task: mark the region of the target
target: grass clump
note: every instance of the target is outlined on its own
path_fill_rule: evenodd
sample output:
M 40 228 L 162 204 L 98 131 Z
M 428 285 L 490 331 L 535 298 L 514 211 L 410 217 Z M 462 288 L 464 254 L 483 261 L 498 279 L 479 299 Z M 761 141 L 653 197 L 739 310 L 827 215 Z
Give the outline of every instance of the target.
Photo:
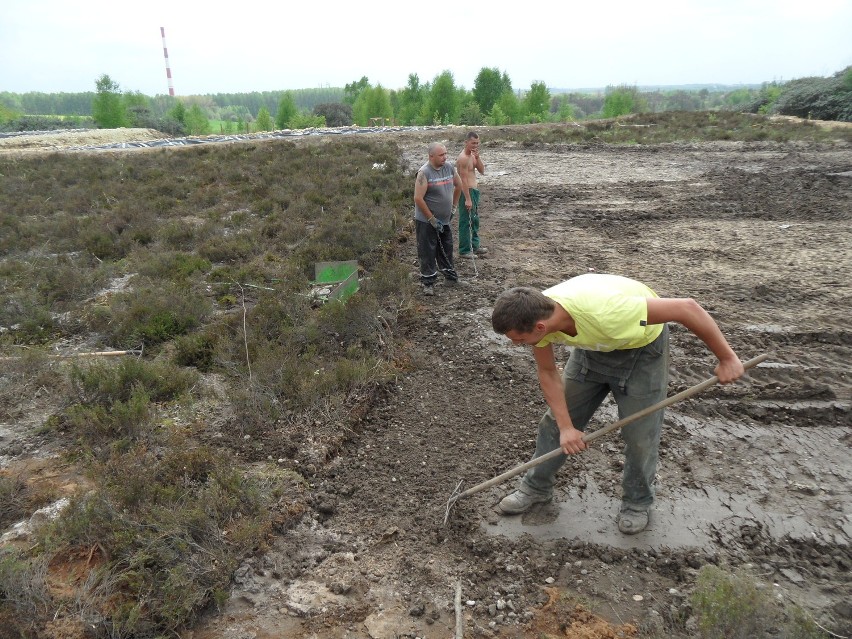
M 826 639 L 829 635 L 823 631 L 799 607 L 785 603 L 773 594 L 772 587 L 762 583 L 745 569 L 730 572 L 714 565 L 706 565 L 700 569 L 691 601 L 699 635 L 703 639 L 753 639 L 757 638 Z
M 38 620 L 47 617 L 51 608 L 49 591 L 46 583 L 47 563 L 45 557 L 29 557 L 23 552 L 12 547 L 0 548 L 0 625 L 9 636 L 29 637 L 37 636 Z
M 186 392 L 197 381 L 197 373 L 189 369 L 182 369 L 166 362 L 149 362 L 139 359 L 124 358 L 116 365 L 96 363 L 86 367 L 73 365 L 70 374 L 71 384 L 76 401 L 65 410 L 54 423 L 56 428 L 67 432 L 85 446 L 85 451 L 92 452 L 103 458 L 106 450 L 127 450 L 136 442 L 149 440 L 156 427 L 156 402 L 169 402 Z
M 273 529 L 275 497 L 264 491 L 251 478 L 242 476 L 227 455 L 178 437 L 169 442 L 160 441 L 164 455 L 143 444 L 93 467 L 104 479 L 99 490 L 74 500 L 58 519 L 40 531 L 40 542 L 51 565 L 74 564 L 89 577 L 79 581 L 72 597 L 53 595 L 53 606 L 69 606 L 83 624 L 99 626 L 99 637 L 149 637 L 173 635 L 192 621 L 207 604 L 224 601 L 232 574 L 244 555 L 261 546 Z M 85 568 L 74 559 L 89 556 Z
M 94 327 L 100 329 L 116 347 L 133 348 L 156 346 L 189 332 L 202 324 L 211 311 L 211 305 L 208 299 L 190 287 L 159 280 L 145 282 L 129 291 L 116 294 L 109 300 L 107 313 L 95 319 Z

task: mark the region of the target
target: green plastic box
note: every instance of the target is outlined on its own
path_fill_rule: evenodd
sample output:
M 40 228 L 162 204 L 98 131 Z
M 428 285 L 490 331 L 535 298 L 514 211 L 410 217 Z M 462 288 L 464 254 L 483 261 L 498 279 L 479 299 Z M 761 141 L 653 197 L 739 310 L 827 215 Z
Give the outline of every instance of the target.
M 323 301 L 334 299 L 345 301 L 359 289 L 358 270 L 357 260 L 337 262 L 320 262 L 315 264 L 315 281 L 312 283 L 314 287 L 313 291 L 314 297 Z

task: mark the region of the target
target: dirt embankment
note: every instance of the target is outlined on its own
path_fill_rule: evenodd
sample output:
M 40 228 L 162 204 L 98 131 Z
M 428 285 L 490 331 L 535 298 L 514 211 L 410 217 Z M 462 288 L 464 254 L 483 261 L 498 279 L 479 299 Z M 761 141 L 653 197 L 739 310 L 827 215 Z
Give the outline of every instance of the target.
M 7 137 L 0 137 L 0 152 L 9 151 L 40 151 L 59 150 L 77 147 L 119 143 L 124 142 L 143 142 L 161 139 L 165 137 L 161 132 L 152 129 L 134 128 L 124 129 L 101 129 L 69 130 L 57 132 L 49 132 L 27 135 L 15 135 Z

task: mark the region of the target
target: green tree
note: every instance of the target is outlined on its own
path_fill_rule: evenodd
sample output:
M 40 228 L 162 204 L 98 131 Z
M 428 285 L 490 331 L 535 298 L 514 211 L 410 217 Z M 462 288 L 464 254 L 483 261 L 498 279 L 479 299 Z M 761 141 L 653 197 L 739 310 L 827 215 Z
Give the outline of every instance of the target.
M 474 100 L 469 100 L 461 110 L 458 124 L 475 126 L 484 124 L 485 120 L 478 103 Z
M 123 99 L 128 117 L 128 126 L 148 128 L 156 128 L 147 97 L 138 91 L 134 93 L 124 93 Z
M 501 75 L 500 71 L 496 68 L 490 68 L 482 67 L 474 82 L 473 94 L 474 98 L 478 104 L 482 113 L 489 113 L 497 102 L 502 94 L 507 91 L 512 91 L 512 86 L 509 77 L 505 72 Z
M 702 105 L 700 96 L 694 91 L 675 90 L 666 94 L 663 104 L 662 110 L 667 111 L 696 111 L 701 110 Z
M 326 127 L 326 121 L 324 116 L 310 113 L 299 113 L 290 121 L 290 128 L 295 129 L 322 128 Z
M 184 104 L 181 100 L 177 100 L 172 108 L 168 111 L 167 116 L 184 125 L 186 124 L 187 109 Z
M 391 105 L 389 92 L 380 85 L 374 87 L 369 87 L 361 91 L 353 107 L 353 118 L 356 124 L 360 126 L 367 126 L 370 122 L 370 118 L 384 118 L 390 120 L 393 118 L 393 109 Z
M 837 74 L 840 79 L 840 85 L 842 90 L 848 92 L 852 92 L 852 66 L 850 66 L 845 69 L 841 71 Z
M 556 115 L 557 121 L 564 122 L 576 119 L 578 116 L 577 108 L 569 100 L 569 96 L 566 94 L 561 94 L 553 97 L 551 100 L 550 112 Z
M 187 112 L 185 124 L 189 133 L 193 135 L 206 135 L 210 133 L 210 126 L 209 121 L 206 115 L 198 104 L 193 104 Z
M 327 126 L 332 127 L 350 126 L 353 122 L 352 106 L 344 103 L 324 103 L 315 105 L 313 109 L 313 114 L 324 118 Z
M 267 108 L 264 106 L 259 109 L 258 115 L 256 121 L 257 131 L 268 131 L 272 129 L 272 118 Z
M 520 123 L 523 118 L 522 113 L 522 105 L 516 94 L 512 90 L 503 92 L 492 110 L 492 116 L 495 109 L 499 108 L 499 112 L 505 121 L 500 124 L 515 124 Z
M 782 87 L 775 82 L 764 85 L 759 95 L 763 103 L 759 108 L 757 112 L 764 114 L 772 113 L 775 105 L 782 93 Z
M 616 87 L 607 87 L 602 113 L 604 118 L 609 118 L 616 117 L 633 113 L 639 113 L 644 111 L 646 107 L 645 103 L 636 87 L 623 85 Z
M 542 122 L 548 120 L 551 96 L 549 91 L 544 82 L 533 82 L 530 89 L 524 97 L 523 106 L 527 117 L 530 122 Z
M 18 113 L 4 103 L 0 102 L 0 125 L 13 120 L 19 117 Z
M 95 122 L 100 128 L 120 128 L 128 126 L 129 120 L 126 104 L 122 98 L 119 85 L 104 73 L 96 81 L 96 94 L 92 103 L 92 115 Z
M 737 89 L 725 94 L 723 101 L 723 105 L 735 107 L 747 104 L 753 100 L 755 96 L 755 90 L 746 87 Z
M 296 105 L 292 92 L 288 91 L 279 99 L 275 122 L 278 129 L 286 129 L 290 127 L 290 122 L 298 115 L 299 111 Z
M 407 86 L 399 92 L 399 108 L 397 112 L 397 118 L 402 125 L 411 125 L 416 123 L 421 112 L 426 98 L 426 88 L 420 84 L 419 78 L 417 74 L 409 74 Z
M 457 122 L 461 106 L 458 100 L 458 94 L 452 73 L 446 69 L 435 78 L 432 83 L 427 102 L 427 111 L 437 123 L 443 123 L 447 124 Z
M 361 92 L 371 86 L 366 75 L 359 80 L 345 85 L 344 92 L 343 102 L 354 106 L 355 103 Z
M 486 119 L 487 124 L 494 126 L 497 126 L 511 123 L 511 118 L 504 113 L 498 103 L 494 105 L 490 113 Z

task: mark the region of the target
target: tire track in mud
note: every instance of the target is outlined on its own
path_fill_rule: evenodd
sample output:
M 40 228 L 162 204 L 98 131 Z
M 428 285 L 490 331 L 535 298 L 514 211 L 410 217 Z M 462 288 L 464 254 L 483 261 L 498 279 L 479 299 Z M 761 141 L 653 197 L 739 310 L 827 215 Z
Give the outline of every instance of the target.
M 570 175 L 565 187 L 533 180 L 504 189 L 490 185 L 498 217 L 513 222 L 512 246 L 531 247 L 538 259 L 522 255 L 506 271 L 509 286 L 518 283 L 540 286 L 591 270 L 620 273 L 648 282 L 663 296 L 693 296 L 714 315 L 742 359 L 771 351 L 772 359 L 751 372 L 749 383 L 715 388 L 670 410 L 662 442 L 661 484 L 673 503 L 696 501 L 704 511 L 720 513 L 700 527 L 703 537 L 744 561 L 758 556 L 787 570 L 807 598 L 825 603 L 826 589 L 850 593 L 849 580 L 838 576 L 849 566 L 852 513 L 842 496 L 848 492 L 852 385 L 848 367 L 852 352 L 847 316 L 852 298 L 847 276 L 852 266 L 852 203 L 849 178 L 832 174 L 850 167 L 850 153 L 830 151 L 822 159 L 813 153 L 704 154 L 696 167 L 686 158 L 681 180 L 579 185 Z M 678 329 L 672 330 L 672 393 L 707 379 L 715 359 L 697 339 Z M 584 510 L 571 513 L 562 524 L 590 514 Z M 581 495 L 570 481 L 565 495 Z M 523 526 L 519 530 L 533 534 L 534 528 Z M 663 162 L 658 154 L 649 164 Z

